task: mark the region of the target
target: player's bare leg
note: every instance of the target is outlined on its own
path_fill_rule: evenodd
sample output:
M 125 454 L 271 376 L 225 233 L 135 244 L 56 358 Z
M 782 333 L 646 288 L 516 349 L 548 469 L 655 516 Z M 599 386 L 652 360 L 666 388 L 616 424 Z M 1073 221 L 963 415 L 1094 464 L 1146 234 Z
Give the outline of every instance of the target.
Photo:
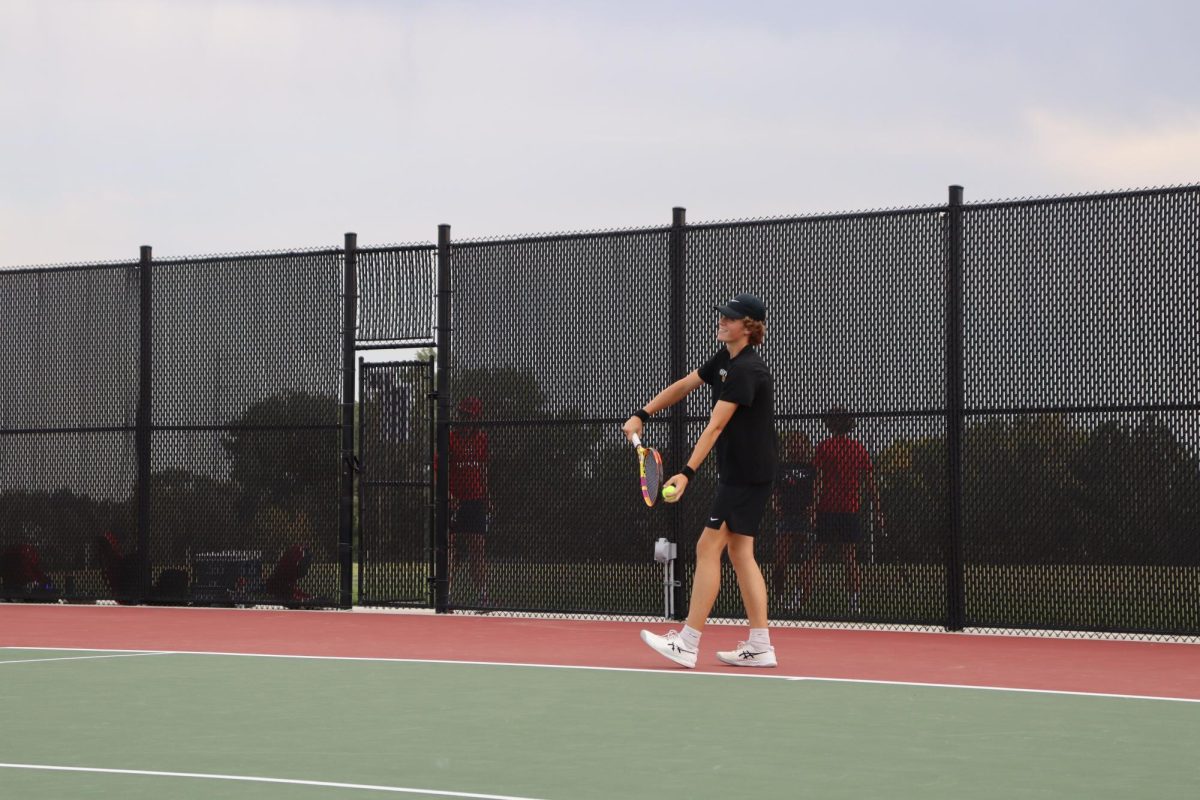
M 737 534 L 730 534 L 728 545 L 730 560 L 734 568 L 751 628 L 766 628 L 768 616 L 767 592 L 764 578 L 754 556 L 754 538 Z
M 702 631 L 720 590 L 721 556 L 729 544 L 730 535 L 726 525 L 722 524 L 721 530 L 705 527 L 697 544 L 696 553 L 696 570 L 694 576 L 687 620 L 687 625 L 697 631 Z
M 658 653 L 684 667 L 695 668 L 697 661 L 700 635 L 720 589 L 720 573 L 721 557 L 728 544 L 730 535 L 723 525 L 721 530 L 709 528 L 704 529 L 697 544 L 695 572 L 687 622 L 681 632 L 670 631 L 664 636 L 643 629 L 640 636 L 644 642 Z
M 730 533 L 728 548 L 731 562 L 735 570 L 750 626 L 749 639 L 738 643 L 735 649 L 728 651 L 718 651 L 717 656 L 725 664 L 742 667 L 775 667 L 777 663 L 774 649 L 771 645 L 767 621 L 767 591 L 765 581 L 754 555 L 754 537 Z

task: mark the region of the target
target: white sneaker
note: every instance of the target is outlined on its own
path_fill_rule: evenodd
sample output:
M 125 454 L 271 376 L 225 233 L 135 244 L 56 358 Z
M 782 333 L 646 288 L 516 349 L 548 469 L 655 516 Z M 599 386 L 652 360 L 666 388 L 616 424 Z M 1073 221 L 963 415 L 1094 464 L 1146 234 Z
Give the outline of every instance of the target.
M 774 648 L 770 646 L 761 646 L 751 642 L 739 642 L 737 649 L 730 651 L 718 651 L 717 656 L 724 663 L 735 666 L 748 667 L 776 667 L 777 663 Z
M 686 644 L 676 631 L 670 630 L 664 637 L 643 629 L 640 634 L 643 641 L 653 649 L 665 657 L 689 669 L 694 669 L 697 661 L 697 651 Z

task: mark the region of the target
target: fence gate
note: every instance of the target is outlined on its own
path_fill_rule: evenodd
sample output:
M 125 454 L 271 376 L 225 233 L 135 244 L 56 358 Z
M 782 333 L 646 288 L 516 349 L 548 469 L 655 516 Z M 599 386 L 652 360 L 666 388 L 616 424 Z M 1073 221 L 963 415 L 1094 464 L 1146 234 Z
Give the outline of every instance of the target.
M 432 562 L 433 364 L 429 361 L 368 363 L 360 360 L 359 454 L 361 469 L 359 481 L 358 603 L 364 605 L 431 605 Z

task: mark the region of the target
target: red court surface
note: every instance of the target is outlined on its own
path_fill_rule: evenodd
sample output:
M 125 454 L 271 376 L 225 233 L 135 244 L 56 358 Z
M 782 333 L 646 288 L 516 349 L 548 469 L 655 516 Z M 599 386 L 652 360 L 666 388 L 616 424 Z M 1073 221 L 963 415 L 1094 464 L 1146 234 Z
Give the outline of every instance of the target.
M 683 671 L 648 649 L 637 636 L 641 627 L 664 633 L 673 624 L 366 612 L 0 604 L 0 647 L 73 648 L 105 650 L 149 650 L 439 660 L 670 670 Z M 1200 700 L 1200 645 L 1182 643 L 828 629 L 772 628 L 780 668 L 760 671 L 774 675 L 940 684 L 1180 698 Z M 711 624 L 705 631 L 698 672 L 749 672 L 717 662 L 714 650 L 730 648 L 747 635 L 744 627 Z

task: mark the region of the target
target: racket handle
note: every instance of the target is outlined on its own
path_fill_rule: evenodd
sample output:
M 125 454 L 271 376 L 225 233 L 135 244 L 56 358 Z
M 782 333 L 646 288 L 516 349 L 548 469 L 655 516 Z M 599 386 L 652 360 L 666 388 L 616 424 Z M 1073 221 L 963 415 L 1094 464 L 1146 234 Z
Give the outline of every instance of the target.
M 640 448 L 642 445 L 642 443 L 639 435 L 633 434 L 631 437 L 631 441 L 635 448 Z

